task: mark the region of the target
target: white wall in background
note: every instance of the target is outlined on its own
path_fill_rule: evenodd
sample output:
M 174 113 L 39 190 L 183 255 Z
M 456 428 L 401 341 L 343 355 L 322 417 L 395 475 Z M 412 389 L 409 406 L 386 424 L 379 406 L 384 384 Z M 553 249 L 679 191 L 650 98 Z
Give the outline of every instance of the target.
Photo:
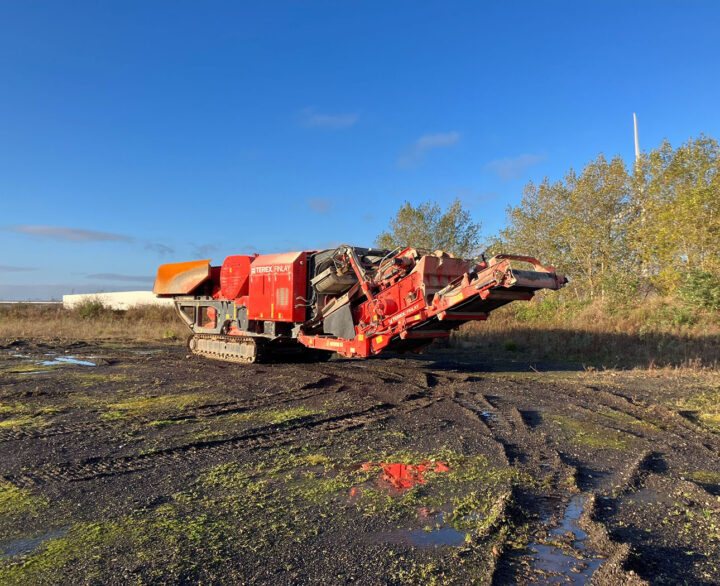
M 123 310 L 138 305 L 172 305 L 173 300 L 168 298 L 157 298 L 152 291 L 131 291 L 127 292 L 113 292 L 90 294 L 81 294 L 63 295 L 63 308 L 72 308 L 88 301 L 101 301 L 105 306 L 115 309 Z

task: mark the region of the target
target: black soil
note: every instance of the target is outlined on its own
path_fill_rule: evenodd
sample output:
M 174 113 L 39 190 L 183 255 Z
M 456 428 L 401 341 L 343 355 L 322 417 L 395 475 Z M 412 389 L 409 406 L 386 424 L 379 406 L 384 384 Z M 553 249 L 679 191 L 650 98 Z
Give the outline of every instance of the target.
M 186 356 L 184 348 L 6 342 L 0 351 L 0 583 L 369 583 L 591 583 L 715 584 L 720 574 L 720 438 L 676 405 L 696 390 L 669 378 L 629 372 L 611 376 L 574 369 L 572 365 L 543 365 L 481 359 L 445 349 L 410 358 L 393 356 L 361 361 L 334 359 L 326 363 L 237 365 Z M 382 463 L 426 464 L 425 482 L 402 491 L 381 478 Z M 95 366 L 55 360 L 59 356 L 93 362 Z M 436 461 L 449 465 L 450 471 L 434 471 Z

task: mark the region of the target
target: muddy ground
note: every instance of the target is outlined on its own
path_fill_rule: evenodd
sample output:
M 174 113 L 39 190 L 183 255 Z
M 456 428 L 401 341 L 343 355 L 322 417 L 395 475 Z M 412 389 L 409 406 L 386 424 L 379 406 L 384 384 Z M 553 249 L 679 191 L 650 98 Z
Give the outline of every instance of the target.
M 481 583 L 714 584 L 720 582 L 720 438 L 692 406 L 720 391 L 716 377 L 662 372 L 593 372 L 571 365 L 532 364 L 441 348 L 416 358 L 385 357 L 366 361 L 334 360 L 320 364 L 234 365 L 187 356 L 182 346 L 141 347 L 128 344 L 43 344 L 7 340 L 0 349 L 0 584 L 67 583 Z M 382 471 L 389 462 L 426 465 L 413 488 L 397 488 Z

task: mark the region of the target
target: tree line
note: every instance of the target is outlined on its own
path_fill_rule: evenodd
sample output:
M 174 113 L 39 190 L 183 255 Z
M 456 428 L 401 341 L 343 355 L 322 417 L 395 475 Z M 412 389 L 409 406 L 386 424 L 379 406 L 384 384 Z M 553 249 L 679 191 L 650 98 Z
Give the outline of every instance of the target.
M 715 139 L 702 134 L 675 148 L 666 140 L 656 149 L 644 154 L 629 168 L 619 155 L 609 160 L 601 154 L 578 171 L 570 169 L 561 180 L 527 184 L 519 205 L 508 207 L 506 227 L 485 241 L 488 253 L 507 252 L 533 255 L 569 276 L 572 282 L 568 292 L 582 299 L 604 298 L 618 294 L 696 295 L 698 303 L 720 308 L 720 147 Z M 380 235 L 376 243 L 387 248 L 396 245 L 413 245 L 430 249 L 440 248 L 468 258 L 479 254 L 480 224 L 475 222 L 457 199 L 444 213 L 437 204 L 427 203 L 415 206 L 405 202 L 391 223 L 390 230 Z

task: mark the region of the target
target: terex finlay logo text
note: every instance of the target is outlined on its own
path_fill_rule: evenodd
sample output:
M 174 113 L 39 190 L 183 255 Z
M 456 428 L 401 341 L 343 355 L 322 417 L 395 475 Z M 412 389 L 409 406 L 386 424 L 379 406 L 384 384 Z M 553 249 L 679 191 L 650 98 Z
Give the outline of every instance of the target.
M 251 267 L 251 274 L 274 273 L 281 273 L 290 272 L 291 265 L 287 264 L 283 265 L 254 266 Z

